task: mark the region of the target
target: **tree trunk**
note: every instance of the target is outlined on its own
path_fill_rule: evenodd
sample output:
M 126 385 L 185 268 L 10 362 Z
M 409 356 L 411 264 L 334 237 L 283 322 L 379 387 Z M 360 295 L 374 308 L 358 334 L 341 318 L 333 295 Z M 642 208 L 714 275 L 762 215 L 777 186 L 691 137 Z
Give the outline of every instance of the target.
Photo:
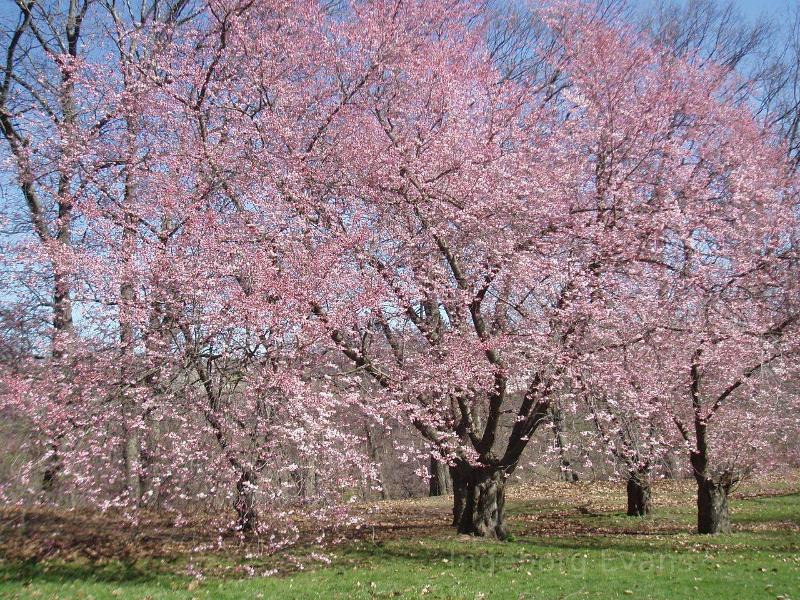
M 60 273 L 59 268 L 54 264 L 54 271 L 53 322 L 52 355 L 55 367 L 67 378 L 71 377 L 68 358 L 64 345 L 73 329 L 73 317 L 68 278 Z M 65 431 L 54 435 L 48 443 L 50 453 L 46 461 L 46 465 L 42 480 L 42 490 L 51 500 L 55 499 L 59 491 L 61 474 L 64 466 L 61 450 L 61 444 Z M 62 223 L 59 229 L 58 240 L 69 240 L 69 233 L 64 233 L 66 225 Z M 59 204 L 59 216 L 65 215 L 67 225 L 69 222 L 68 213 Z
M 432 456 L 431 455 L 429 467 L 429 497 L 448 495 L 451 491 L 451 485 L 448 465 Z
M 651 510 L 651 490 L 649 476 L 645 473 L 637 473 L 633 472 L 629 474 L 627 482 L 627 516 L 646 516 L 650 514 Z
M 129 369 L 134 360 L 133 356 L 136 334 L 133 323 L 132 312 L 136 302 L 136 293 L 130 272 L 131 259 L 135 252 L 136 242 L 136 222 L 134 216 L 126 211 L 122 236 L 123 265 L 121 270 L 122 282 L 120 286 L 119 317 L 120 339 L 123 354 L 120 372 L 123 434 L 122 444 L 124 476 L 128 501 L 134 507 L 140 507 L 142 500 L 141 463 L 141 444 L 137 404 L 134 395 L 128 392 Z M 126 207 L 131 205 L 135 188 L 131 174 L 127 173 L 126 178 L 124 203 Z M 129 126 L 129 133 L 135 133 Z
M 489 537 L 504 540 L 507 536 L 504 521 L 505 474 L 499 470 L 472 467 L 467 470 L 462 468 L 461 472 L 463 477 L 464 501 L 458 524 L 458 533 L 484 537 Z M 458 515 L 454 503 L 454 518 Z
M 123 449 L 124 473 L 126 480 L 126 491 L 128 496 L 128 500 L 132 506 L 137 508 L 141 506 L 143 489 L 140 475 L 141 469 L 141 459 L 140 436 L 138 430 L 134 427 L 130 427 L 130 421 L 126 419 L 124 425 L 124 442 Z
M 151 413 L 145 413 L 144 420 L 148 424 L 145 430 L 145 434 L 140 441 L 139 447 L 140 451 L 140 473 L 139 477 L 142 506 L 148 505 L 154 507 L 158 507 L 158 498 L 160 486 L 155 486 L 153 478 L 153 472 L 156 461 L 161 434 L 161 422 L 156 419 L 152 419 Z
M 698 534 L 706 534 L 727 533 L 731 531 L 728 503 L 728 495 L 731 487 L 725 480 L 717 481 L 711 478 L 697 477 L 698 489 L 697 501 L 698 511 Z
M 59 481 L 59 475 L 63 466 L 59 452 L 59 445 L 57 441 L 54 441 L 49 444 L 49 453 L 46 459 L 46 465 L 42 477 L 42 490 L 46 495 L 52 496 L 56 493 Z
M 257 481 L 257 476 L 252 470 L 246 470 L 240 476 L 236 488 L 237 492 L 235 508 L 237 512 L 237 530 L 247 533 L 254 532 L 258 526 L 258 517 L 255 494 Z
M 698 525 L 697 530 L 699 534 L 707 534 L 726 533 L 731 531 L 728 504 L 728 494 L 736 480 L 732 471 L 726 471 L 715 477 L 709 469 L 707 434 L 707 419 L 702 416 L 700 404 L 695 393 L 693 400 L 695 411 L 695 427 L 697 448 L 690 453 L 690 462 L 692 466 L 697 486 Z M 696 353 L 692 368 L 693 386 L 697 387 L 699 380 L 697 361 L 700 353 Z
M 121 446 L 123 459 L 123 474 L 128 501 L 130 505 L 137 508 L 141 506 L 142 498 L 141 463 L 141 438 L 139 410 L 134 396 L 128 388 L 135 337 L 134 329 L 128 319 L 124 317 L 129 310 L 133 300 L 133 289 L 129 286 L 123 285 L 120 294 L 120 339 L 123 353 L 122 364 L 119 373 L 120 383 L 122 430 Z
M 385 483 L 385 478 L 383 474 L 384 465 L 379 455 L 379 447 L 375 442 L 373 434 L 368 424 L 365 423 L 364 428 L 365 426 L 367 448 L 370 458 L 377 467 L 377 474 L 379 479 L 378 483 L 380 487 L 380 495 L 382 500 L 386 500 L 390 498 Z
M 580 479 L 571 466 L 571 462 L 567 456 L 566 451 L 566 445 L 564 441 L 563 434 L 564 427 L 563 426 L 564 419 L 562 411 L 555 408 L 551 410 L 553 422 L 555 439 L 559 454 L 560 467 L 559 478 L 565 482 L 574 483 Z
M 457 527 L 460 525 L 466 502 L 467 488 L 466 479 L 457 467 L 453 466 L 449 468 L 453 491 L 453 517 L 452 526 Z
M 676 463 L 675 457 L 673 453 L 668 453 L 664 458 L 663 464 L 664 468 L 664 474 L 665 478 L 670 479 L 676 479 L 679 473 L 679 469 Z

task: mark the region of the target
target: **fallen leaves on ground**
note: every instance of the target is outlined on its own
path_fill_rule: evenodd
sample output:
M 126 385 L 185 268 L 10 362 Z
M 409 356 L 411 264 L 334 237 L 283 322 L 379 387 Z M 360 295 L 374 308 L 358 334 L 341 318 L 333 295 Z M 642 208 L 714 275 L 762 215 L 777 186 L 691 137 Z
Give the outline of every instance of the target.
M 121 515 L 74 510 L 58 511 L 41 508 L 0 508 L 0 557 L 9 560 L 37 560 L 52 558 L 100 563 L 111 560 L 132 561 L 139 559 L 172 559 L 191 556 L 201 550 L 206 556 L 210 553 L 253 555 L 264 554 L 263 545 L 256 539 L 242 539 L 236 532 L 220 532 L 218 516 L 195 515 L 191 521 L 180 527 L 175 526 L 173 517 L 142 512 L 133 520 Z M 508 519 L 518 534 L 539 536 L 661 534 L 688 531 L 684 522 L 670 519 L 637 519 L 622 523 L 611 520 L 625 510 L 624 485 L 614 482 L 540 482 L 510 486 L 507 491 Z M 363 503 L 354 508 L 359 524 L 329 536 L 331 549 L 339 542 L 356 540 L 378 542 L 424 534 L 427 538 L 452 536 L 450 524 L 451 497 L 436 497 Z M 657 509 L 694 505 L 694 482 L 689 480 L 666 480 L 653 483 L 653 501 Z M 800 470 L 781 478 L 752 480 L 737 490 L 735 496 L 748 499 L 797 492 L 800 488 Z M 301 525 L 301 534 L 294 547 L 310 547 L 320 531 Z M 758 530 L 776 526 L 770 522 L 747 523 L 748 530 Z M 305 559 L 314 563 L 318 554 L 311 551 Z M 781 523 L 783 528 L 798 528 L 797 523 Z M 468 536 L 461 536 L 466 541 L 476 541 Z

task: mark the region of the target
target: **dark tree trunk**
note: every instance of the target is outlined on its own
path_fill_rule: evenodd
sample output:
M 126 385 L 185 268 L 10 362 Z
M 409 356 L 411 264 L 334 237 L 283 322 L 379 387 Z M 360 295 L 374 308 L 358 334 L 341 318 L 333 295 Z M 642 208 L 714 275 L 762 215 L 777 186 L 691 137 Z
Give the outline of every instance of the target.
M 489 537 L 504 540 L 507 536 L 504 521 L 505 475 L 501 470 L 494 470 L 486 468 L 462 468 L 461 473 L 463 478 L 462 485 L 464 493 L 464 501 L 457 527 L 459 533 L 483 537 Z M 458 513 L 454 508 L 454 518 Z
M 429 496 L 439 496 L 448 495 L 451 491 L 451 485 L 448 465 L 432 456 L 431 455 L 429 467 Z
M 49 455 L 46 460 L 46 466 L 42 478 L 42 491 L 49 495 L 56 493 L 59 476 L 63 465 L 59 453 L 59 447 L 58 443 L 54 442 L 49 445 Z
M 627 516 L 646 516 L 650 514 L 651 510 L 651 490 L 649 476 L 645 473 L 630 473 L 627 482 Z
M 728 503 L 728 495 L 736 479 L 732 471 L 726 471 L 715 477 L 709 468 L 707 436 L 707 420 L 701 416 L 698 400 L 694 400 L 695 406 L 695 429 L 698 448 L 690 453 L 690 460 L 697 485 L 698 524 L 697 528 L 698 534 L 707 534 L 726 533 L 731 531 Z M 692 369 L 693 381 L 699 381 L 696 371 L 697 367 L 693 364 Z
M 731 486 L 724 478 L 720 481 L 704 477 L 697 477 L 698 489 L 697 501 L 698 511 L 698 533 L 705 534 L 727 533 L 731 531 L 728 501 L 728 496 Z
M 461 521 L 464 511 L 466 503 L 467 486 L 466 479 L 459 468 L 451 466 L 449 470 L 453 489 L 453 517 L 452 526 L 458 527 Z
M 242 473 L 239 478 L 236 488 L 237 492 L 235 508 L 237 512 L 237 529 L 245 533 L 249 533 L 255 531 L 258 525 L 258 517 L 255 494 L 257 479 L 256 474 L 249 470 Z

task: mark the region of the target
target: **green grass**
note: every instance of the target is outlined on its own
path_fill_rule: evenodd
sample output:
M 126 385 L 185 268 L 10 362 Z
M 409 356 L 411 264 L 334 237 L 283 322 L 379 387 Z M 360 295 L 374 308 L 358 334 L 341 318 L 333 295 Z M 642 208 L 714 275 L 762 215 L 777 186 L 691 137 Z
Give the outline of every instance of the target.
M 737 533 L 717 536 L 699 536 L 687 533 L 693 517 L 691 506 L 665 508 L 651 519 L 631 519 L 615 513 L 565 515 L 565 530 L 596 527 L 607 533 L 577 533 L 552 536 L 526 534 L 520 518 L 527 513 L 525 504 L 512 507 L 515 542 L 500 543 L 432 533 L 431 537 L 393 539 L 382 543 L 360 542 L 332 550 L 332 565 L 306 565 L 307 570 L 282 577 L 246 577 L 245 572 L 262 573 L 270 564 L 256 559 L 237 563 L 219 556 L 195 557 L 196 567 L 212 574 L 198 583 L 186 574 L 187 563 L 149 560 L 104 563 L 47 561 L 22 563 L 0 562 L 0 598 L 166 599 L 315 598 L 516 598 L 733 598 L 800 599 L 800 494 L 733 501 L 732 510 Z

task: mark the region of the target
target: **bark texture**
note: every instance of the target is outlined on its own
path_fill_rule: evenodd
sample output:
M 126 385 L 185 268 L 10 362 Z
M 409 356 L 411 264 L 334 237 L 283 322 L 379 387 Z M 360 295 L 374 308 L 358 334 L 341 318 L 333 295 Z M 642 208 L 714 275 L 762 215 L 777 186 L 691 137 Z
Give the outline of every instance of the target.
M 627 482 L 627 516 L 638 516 L 642 517 L 650 514 L 652 509 L 650 480 L 647 474 L 639 473 L 630 473 Z
M 507 538 L 504 520 L 505 486 L 505 475 L 502 471 L 483 468 L 470 468 L 465 474 L 463 469 L 461 486 L 463 494 L 463 508 L 459 511 L 454 510 L 454 519 L 458 520 L 457 527 L 459 533 L 502 540 Z
M 256 488 L 257 480 L 256 474 L 249 470 L 242 473 L 239 478 L 236 488 L 237 492 L 235 509 L 237 513 L 237 529 L 245 533 L 250 533 L 255 531 L 258 526 L 258 517 L 255 492 Z
M 712 478 L 697 477 L 698 488 L 697 493 L 698 521 L 698 533 L 705 534 L 727 533 L 731 531 L 731 526 L 729 513 L 728 498 L 731 486 L 728 482 L 726 476 L 717 481 Z
M 432 456 L 431 455 L 429 467 L 429 496 L 441 496 L 450 494 L 452 490 L 448 465 Z
M 45 463 L 46 465 L 42 477 L 42 491 L 46 494 L 52 495 L 57 491 L 58 483 L 58 476 L 61 471 L 63 465 L 59 453 L 59 447 L 58 443 L 54 441 L 48 445 L 48 449 L 49 453 Z
M 467 481 L 460 468 L 454 467 L 450 467 L 450 473 L 453 491 L 453 517 L 452 526 L 458 527 L 461 521 L 466 503 L 467 485 Z

